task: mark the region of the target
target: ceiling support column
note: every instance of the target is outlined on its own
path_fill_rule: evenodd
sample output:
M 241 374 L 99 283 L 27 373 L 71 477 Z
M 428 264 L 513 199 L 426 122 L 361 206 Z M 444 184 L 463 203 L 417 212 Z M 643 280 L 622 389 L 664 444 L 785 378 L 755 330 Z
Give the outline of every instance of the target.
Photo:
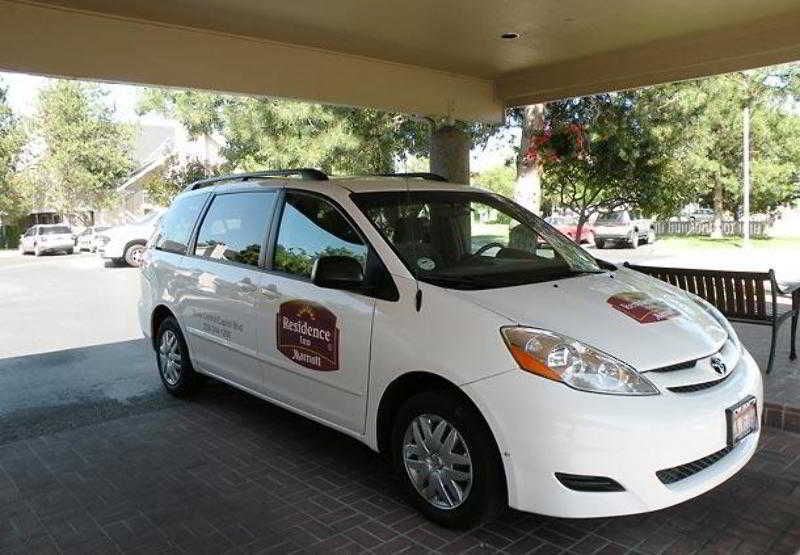
M 471 140 L 467 134 L 453 126 L 447 125 L 432 131 L 430 149 L 430 171 L 440 175 L 455 183 L 470 184 L 470 150 Z

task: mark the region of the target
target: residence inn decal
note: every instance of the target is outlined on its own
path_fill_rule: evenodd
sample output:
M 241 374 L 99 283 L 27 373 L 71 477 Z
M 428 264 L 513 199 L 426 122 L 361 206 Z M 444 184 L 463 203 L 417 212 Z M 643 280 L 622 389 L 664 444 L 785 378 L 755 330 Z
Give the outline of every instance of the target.
M 303 300 L 292 300 L 281 304 L 277 314 L 277 347 L 281 353 L 296 363 L 312 370 L 325 371 L 339 371 L 339 330 L 336 326 L 337 318 L 332 312 L 318 304 Z

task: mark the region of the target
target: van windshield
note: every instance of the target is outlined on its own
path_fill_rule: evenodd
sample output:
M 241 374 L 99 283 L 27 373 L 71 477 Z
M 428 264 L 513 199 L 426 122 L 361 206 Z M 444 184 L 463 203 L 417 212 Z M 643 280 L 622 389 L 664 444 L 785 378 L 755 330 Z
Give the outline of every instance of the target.
M 444 286 L 461 289 L 477 289 L 521 285 L 602 271 L 595 259 L 534 214 L 501 196 L 489 193 L 466 191 L 395 191 L 353 194 L 351 198 L 391 246 L 417 279 Z

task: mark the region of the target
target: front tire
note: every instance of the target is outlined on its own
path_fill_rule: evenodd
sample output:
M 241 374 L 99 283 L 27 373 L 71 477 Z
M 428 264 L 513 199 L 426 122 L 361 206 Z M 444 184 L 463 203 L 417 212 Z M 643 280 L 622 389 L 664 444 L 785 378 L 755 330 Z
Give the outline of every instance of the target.
M 490 430 L 474 406 L 458 396 L 445 391 L 432 391 L 415 395 L 401 407 L 394 422 L 392 438 L 392 455 L 395 468 L 411 501 L 419 511 L 431 520 L 443 526 L 454 528 L 464 528 L 473 526 L 498 514 L 507 504 L 505 476 L 498 449 Z
M 42 251 L 40 249 L 38 245 L 37 244 L 34 248 L 34 255 L 35 257 L 39 257 L 42 255 Z
M 192 366 L 184 337 L 176 320 L 172 317 L 168 317 L 161 324 L 157 333 L 156 350 L 156 355 L 159 372 L 163 386 L 172 395 L 178 397 L 185 397 L 194 391 L 198 383 L 197 375 Z
M 145 244 L 136 243 L 128 246 L 125 251 L 124 255 L 124 259 L 126 264 L 132 267 L 139 267 L 141 264 L 141 257 L 145 250 Z
M 595 241 L 594 241 L 596 248 L 601 249 L 603 249 L 605 246 L 605 242 L 604 240 L 595 238 Z

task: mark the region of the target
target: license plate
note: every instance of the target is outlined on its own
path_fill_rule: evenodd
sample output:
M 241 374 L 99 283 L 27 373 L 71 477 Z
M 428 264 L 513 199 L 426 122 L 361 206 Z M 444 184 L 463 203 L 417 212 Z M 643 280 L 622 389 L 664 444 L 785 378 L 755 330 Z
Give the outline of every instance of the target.
M 726 409 L 726 414 L 728 426 L 728 430 L 727 437 L 729 446 L 733 446 L 750 434 L 758 430 L 759 423 L 757 412 L 757 401 L 755 397 L 749 396 L 732 407 Z

